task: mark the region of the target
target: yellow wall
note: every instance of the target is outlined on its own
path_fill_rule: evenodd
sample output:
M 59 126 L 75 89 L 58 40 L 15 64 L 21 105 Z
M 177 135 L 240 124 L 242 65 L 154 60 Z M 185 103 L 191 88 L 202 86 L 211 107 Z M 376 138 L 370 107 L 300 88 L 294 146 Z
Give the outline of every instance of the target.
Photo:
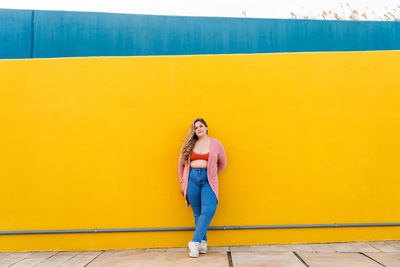
M 68 58 L 0 61 L 0 231 L 19 230 L 94 229 L 159 227 L 194 227 L 192 211 L 187 209 L 180 193 L 177 172 L 178 154 L 192 119 L 203 116 L 209 125 L 209 135 L 220 140 L 226 149 L 228 165 L 220 176 L 220 202 L 211 226 L 269 225 L 400 222 L 400 182 L 399 176 L 400 156 L 400 51 L 356 52 L 140 57 Z M 41 250 L 82 250 L 185 246 L 193 235 L 192 231 L 176 232 L 13 235 L 0 235 L 0 251 Z M 225 245 L 322 242 L 400 239 L 400 227 L 361 227 L 347 228 L 257 230 L 225 230 L 208 232 L 209 246 Z

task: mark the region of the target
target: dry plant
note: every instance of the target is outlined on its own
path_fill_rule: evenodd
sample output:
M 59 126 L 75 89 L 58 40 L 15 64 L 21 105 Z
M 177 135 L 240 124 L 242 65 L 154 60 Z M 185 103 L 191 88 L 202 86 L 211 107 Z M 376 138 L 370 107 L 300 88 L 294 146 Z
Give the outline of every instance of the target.
M 290 15 L 292 19 L 312 19 L 335 20 L 372 20 L 395 21 L 400 21 L 400 5 L 395 8 L 390 9 L 387 7 L 385 7 L 385 13 L 381 16 L 377 16 L 374 11 L 370 10 L 367 5 L 364 10 L 359 10 L 352 8 L 348 2 L 344 5 L 340 2 L 340 10 L 332 9 L 327 11 L 323 10 L 322 12 L 315 15 L 300 15 L 290 11 Z

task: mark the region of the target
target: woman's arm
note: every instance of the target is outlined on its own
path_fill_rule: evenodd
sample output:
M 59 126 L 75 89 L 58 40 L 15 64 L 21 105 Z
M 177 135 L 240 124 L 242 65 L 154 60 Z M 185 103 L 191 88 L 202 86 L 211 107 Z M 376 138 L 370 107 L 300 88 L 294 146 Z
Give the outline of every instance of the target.
M 226 154 L 223 146 L 222 143 L 219 142 L 218 152 L 217 173 L 218 175 L 226 166 L 227 162 L 226 158 Z
M 184 161 L 182 153 L 182 148 L 179 156 L 178 165 L 178 174 L 180 183 L 182 183 L 183 177 L 184 166 Z

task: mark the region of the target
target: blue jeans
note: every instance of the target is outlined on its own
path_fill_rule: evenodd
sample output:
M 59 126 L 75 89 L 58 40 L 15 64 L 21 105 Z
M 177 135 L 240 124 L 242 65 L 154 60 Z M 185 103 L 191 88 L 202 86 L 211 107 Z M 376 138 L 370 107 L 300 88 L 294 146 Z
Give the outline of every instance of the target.
M 207 168 L 191 168 L 189 174 L 187 192 L 187 197 L 192 208 L 194 213 L 194 218 L 196 227 L 192 241 L 195 242 L 201 242 L 201 240 L 207 241 L 207 237 L 206 232 L 211 221 L 216 211 L 217 203 L 217 199 L 209 184 L 207 176 Z

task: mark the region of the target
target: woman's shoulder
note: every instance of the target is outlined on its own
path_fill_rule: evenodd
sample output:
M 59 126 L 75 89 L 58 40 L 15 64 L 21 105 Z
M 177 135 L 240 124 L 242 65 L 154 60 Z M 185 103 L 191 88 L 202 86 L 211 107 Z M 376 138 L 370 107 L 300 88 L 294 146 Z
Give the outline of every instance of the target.
M 211 138 L 210 136 L 211 141 L 216 144 L 221 145 L 223 144 L 217 139 L 212 137 Z

